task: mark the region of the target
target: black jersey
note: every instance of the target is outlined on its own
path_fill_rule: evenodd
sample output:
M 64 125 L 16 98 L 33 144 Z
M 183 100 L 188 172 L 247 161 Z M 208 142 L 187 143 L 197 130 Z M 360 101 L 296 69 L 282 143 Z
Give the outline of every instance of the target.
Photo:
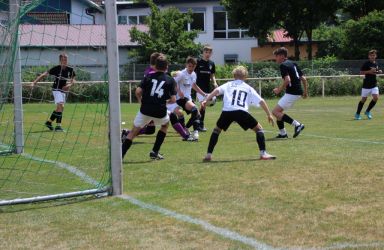
M 145 115 L 157 118 L 162 118 L 166 116 L 167 112 L 166 101 L 172 97 L 170 96 L 176 95 L 176 83 L 174 79 L 163 72 L 156 72 L 145 77 L 141 82 L 140 86 L 143 90 L 141 103 L 140 112 Z
M 210 92 L 210 86 L 211 74 L 215 74 L 215 65 L 213 61 L 209 60 L 207 61 L 201 58 L 197 62 L 196 69 L 195 67 L 195 72 L 197 76 L 196 84 L 205 92 L 208 93 Z
M 371 89 L 377 86 L 377 82 L 376 75 L 374 74 L 365 74 L 365 76 L 363 82 L 363 88 Z M 372 69 L 370 68 L 375 68 L 377 72 L 378 68 L 378 65 L 374 62 L 372 62 L 368 60 L 362 65 L 361 70 L 362 71 L 367 71 Z
M 284 62 L 280 64 L 280 69 L 282 78 L 285 78 L 285 76 L 289 75 L 291 82 L 287 85 L 286 90 L 285 92 L 289 94 L 296 95 L 302 95 L 303 93 L 302 87 L 301 85 L 301 81 L 300 77 L 304 75 L 303 74 L 302 72 L 299 68 L 296 63 L 295 63 L 290 60 L 285 60 Z
M 71 67 L 67 66 L 64 68 L 61 67 L 61 65 L 59 65 L 52 68 L 48 71 L 49 74 L 54 76 L 55 78 L 52 87 L 53 90 L 57 90 L 62 91 L 62 88 L 67 84 L 67 80 L 69 80 L 75 77 L 76 74 L 75 73 L 74 69 Z

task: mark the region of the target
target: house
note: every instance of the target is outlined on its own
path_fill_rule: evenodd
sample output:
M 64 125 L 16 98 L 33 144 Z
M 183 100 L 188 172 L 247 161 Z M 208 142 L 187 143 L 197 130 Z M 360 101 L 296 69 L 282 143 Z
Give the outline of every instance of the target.
M 287 36 L 285 31 L 282 29 L 278 29 L 280 30 L 275 30 L 272 34 L 272 36 L 267 38 L 268 42 L 261 44 L 257 47 L 253 47 L 251 50 L 251 55 L 252 61 L 262 61 L 275 60 L 273 53 L 273 51 L 280 47 L 285 46 L 288 50 L 288 57 L 294 57 L 295 51 L 294 45 L 293 43 L 293 39 Z M 299 48 L 300 54 L 300 59 L 308 59 L 307 45 L 307 41 L 301 41 Z M 313 41 L 312 48 L 312 55 L 316 55 L 318 48 L 318 41 Z
M 212 59 L 217 64 L 231 63 L 240 61 L 245 62 L 251 62 L 252 48 L 258 47 L 258 43 L 257 39 L 248 36 L 248 29 L 241 29 L 234 23 L 229 20 L 227 13 L 218 0 L 208 0 L 204 1 L 194 0 L 170 0 L 166 1 L 158 0 L 155 3 L 162 9 L 173 7 L 177 8 L 182 12 L 187 12 L 190 8 L 193 13 L 193 22 L 187 25 L 187 29 L 200 29 L 196 42 L 204 44 L 210 44 L 213 48 L 213 54 Z M 140 3 L 133 3 L 133 1 L 118 1 L 117 6 L 118 24 L 143 24 L 145 17 L 150 14 L 150 10 L 146 4 Z

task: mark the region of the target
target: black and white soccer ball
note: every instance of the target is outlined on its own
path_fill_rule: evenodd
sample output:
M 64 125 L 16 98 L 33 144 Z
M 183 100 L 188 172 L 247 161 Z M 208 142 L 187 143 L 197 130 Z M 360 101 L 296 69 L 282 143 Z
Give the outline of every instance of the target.
M 213 96 L 211 100 L 206 102 L 206 105 L 211 107 L 215 105 L 216 103 L 217 97 L 215 96 Z

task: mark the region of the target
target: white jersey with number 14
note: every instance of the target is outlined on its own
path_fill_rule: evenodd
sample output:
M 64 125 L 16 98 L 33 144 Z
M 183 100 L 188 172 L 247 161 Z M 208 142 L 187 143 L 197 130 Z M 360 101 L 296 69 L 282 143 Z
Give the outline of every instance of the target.
M 259 106 L 259 102 L 263 100 L 257 92 L 250 86 L 241 80 L 234 80 L 224 84 L 219 87 L 219 94 L 224 95 L 223 102 L 223 106 L 222 111 L 231 111 L 242 110 L 248 112 L 249 105 Z

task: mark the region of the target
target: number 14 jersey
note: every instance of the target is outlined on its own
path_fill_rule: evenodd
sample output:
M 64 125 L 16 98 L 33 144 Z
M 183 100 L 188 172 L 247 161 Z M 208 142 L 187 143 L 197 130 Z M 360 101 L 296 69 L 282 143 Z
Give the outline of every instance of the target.
M 259 106 L 260 101 L 263 100 L 257 92 L 250 86 L 241 80 L 236 80 L 225 83 L 218 88 L 220 95 L 223 95 L 223 106 L 222 111 L 231 111 L 242 110 L 248 112 L 248 110 L 250 105 Z

